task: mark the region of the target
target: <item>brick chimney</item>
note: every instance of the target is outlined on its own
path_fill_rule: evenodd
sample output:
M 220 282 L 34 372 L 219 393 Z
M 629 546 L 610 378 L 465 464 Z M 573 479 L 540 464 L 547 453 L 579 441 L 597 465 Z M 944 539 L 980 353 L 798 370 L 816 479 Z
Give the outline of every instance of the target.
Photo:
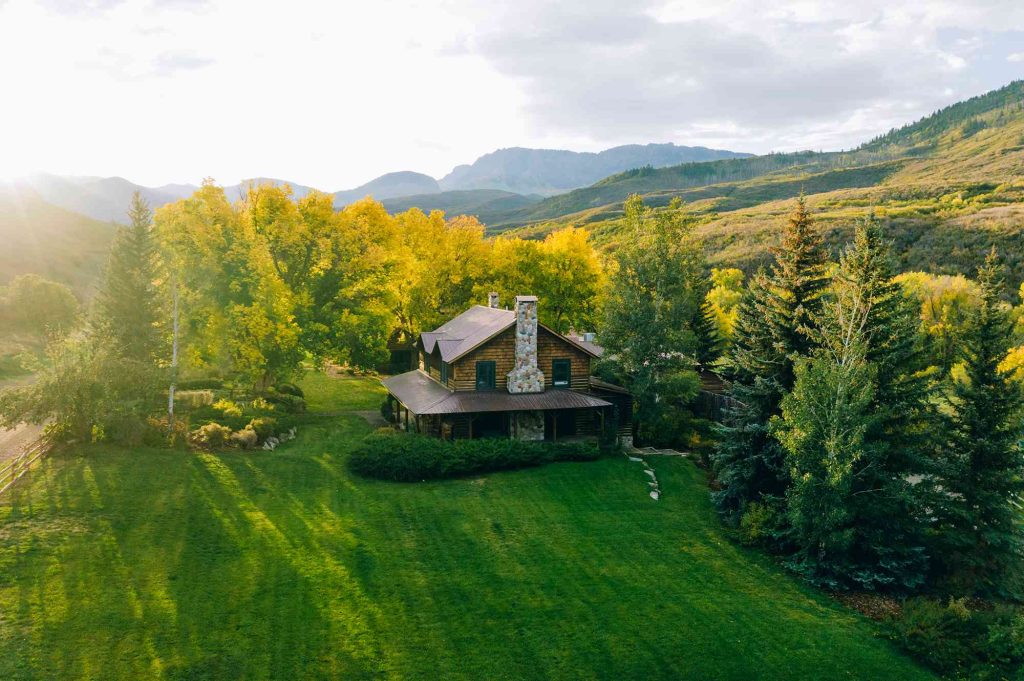
M 499 294 L 496 292 L 490 292 L 488 296 L 488 307 L 496 310 L 499 306 Z
M 544 375 L 538 367 L 537 348 L 538 321 L 537 312 L 538 304 L 536 296 L 517 296 L 515 309 L 516 315 L 515 340 L 515 368 L 507 375 L 508 383 L 508 392 L 513 393 L 538 393 L 544 391 Z

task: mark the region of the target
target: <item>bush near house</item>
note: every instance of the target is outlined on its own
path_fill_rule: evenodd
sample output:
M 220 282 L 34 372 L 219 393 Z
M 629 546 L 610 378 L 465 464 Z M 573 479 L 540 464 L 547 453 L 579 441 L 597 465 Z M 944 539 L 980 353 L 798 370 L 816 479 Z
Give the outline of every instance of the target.
M 449 442 L 434 438 L 382 429 L 365 438 L 353 451 L 347 463 L 353 472 L 366 477 L 405 482 L 459 477 L 493 471 L 517 469 L 538 466 L 556 461 L 593 461 L 602 455 L 596 444 L 577 442 L 549 443 L 502 439 L 460 440 Z

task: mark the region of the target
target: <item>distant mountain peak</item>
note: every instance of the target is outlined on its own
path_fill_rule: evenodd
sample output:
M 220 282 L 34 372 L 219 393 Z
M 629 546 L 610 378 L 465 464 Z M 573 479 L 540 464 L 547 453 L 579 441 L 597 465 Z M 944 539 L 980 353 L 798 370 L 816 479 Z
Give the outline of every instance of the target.
M 683 163 L 745 157 L 749 154 L 698 147 L 679 146 L 672 143 L 649 143 L 617 146 L 600 152 L 577 152 L 564 150 L 515 147 L 503 148 L 481 156 L 472 164 L 457 166 L 439 182 L 442 190 L 495 189 L 523 194 L 551 195 L 590 185 L 608 176 L 627 170 L 646 166 L 665 167 Z
M 340 207 L 359 200 L 367 196 L 372 196 L 378 200 L 382 200 L 413 195 L 433 194 L 441 191 L 439 184 L 434 178 L 421 173 L 410 171 L 397 171 L 384 174 L 360 186 L 350 190 L 335 192 L 334 206 Z

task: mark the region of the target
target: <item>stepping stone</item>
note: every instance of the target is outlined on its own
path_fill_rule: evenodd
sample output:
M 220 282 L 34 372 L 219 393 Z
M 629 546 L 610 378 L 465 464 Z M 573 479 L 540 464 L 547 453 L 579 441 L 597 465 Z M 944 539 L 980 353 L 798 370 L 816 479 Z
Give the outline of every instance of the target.
M 660 496 L 660 492 L 659 492 L 655 490 L 650 492 L 650 497 L 655 500 L 659 500 Z

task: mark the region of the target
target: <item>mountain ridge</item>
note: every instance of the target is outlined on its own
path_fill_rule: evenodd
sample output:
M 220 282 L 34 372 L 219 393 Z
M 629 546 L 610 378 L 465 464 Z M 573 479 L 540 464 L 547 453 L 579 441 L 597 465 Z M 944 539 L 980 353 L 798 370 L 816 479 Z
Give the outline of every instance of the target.
M 429 175 L 407 170 L 385 173 L 357 187 L 333 192 L 335 208 L 341 208 L 368 195 L 382 201 L 441 194 L 441 200 L 430 201 L 439 209 L 464 205 L 468 195 L 445 192 L 484 191 L 471 199 L 471 203 L 482 204 L 494 198 L 488 191 L 503 191 L 524 197 L 510 202 L 521 207 L 535 203 L 531 195 L 551 195 L 588 185 L 609 174 L 635 167 L 663 167 L 684 158 L 729 158 L 750 156 L 743 153 L 668 144 L 624 145 L 597 152 L 585 152 L 517 147 L 496 150 L 480 157 L 470 164 L 459 165 L 439 181 Z M 173 183 L 155 187 L 145 187 L 120 177 L 68 176 L 38 173 L 23 179 L 49 203 L 101 221 L 123 222 L 131 194 L 139 190 L 153 208 L 190 196 L 199 186 L 185 183 Z M 223 187 L 231 200 L 241 198 L 248 183 L 257 182 L 290 186 L 296 199 L 308 195 L 315 188 L 278 178 L 256 177 Z M 507 205 L 500 215 L 509 214 Z

